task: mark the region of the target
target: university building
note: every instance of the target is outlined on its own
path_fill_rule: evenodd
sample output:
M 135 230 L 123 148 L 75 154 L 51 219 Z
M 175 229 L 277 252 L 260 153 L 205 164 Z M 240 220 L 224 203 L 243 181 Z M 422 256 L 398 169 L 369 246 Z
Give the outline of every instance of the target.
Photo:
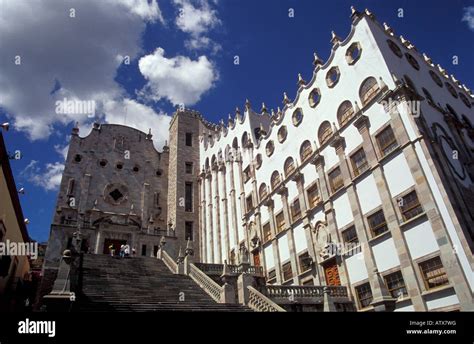
M 79 252 L 93 254 L 110 254 L 110 246 L 118 251 L 121 244 L 129 243 L 138 256 L 158 257 L 174 272 L 186 274 L 218 302 L 241 302 L 255 310 L 349 310 L 442 311 L 473 310 L 474 167 L 473 95 L 470 90 L 386 24 L 379 24 L 370 11 L 359 12 L 352 9 L 352 29 L 345 40 L 332 33 L 332 53 L 325 63 L 315 53 L 313 74 L 307 82 L 299 74 L 294 98 L 284 93 L 283 108 L 254 110 L 249 101 L 224 123 L 210 124 L 201 114 L 189 109 L 178 110 L 171 119 L 169 141 L 160 152 L 154 149 L 151 131 L 147 134 L 122 125 L 95 124 L 90 134 L 82 138 L 74 127 L 57 203 L 44 265 L 46 290 L 50 291 L 60 269 L 61 255 L 81 235 Z M 225 294 L 229 285 L 235 289 L 236 298 L 218 297 Z M 334 309 L 327 305 L 329 297 L 340 298 Z M 221 283 L 217 277 L 226 275 L 228 268 L 234 276 Z M 243 290 L 247 276 L 255 277 L 248 290 Z

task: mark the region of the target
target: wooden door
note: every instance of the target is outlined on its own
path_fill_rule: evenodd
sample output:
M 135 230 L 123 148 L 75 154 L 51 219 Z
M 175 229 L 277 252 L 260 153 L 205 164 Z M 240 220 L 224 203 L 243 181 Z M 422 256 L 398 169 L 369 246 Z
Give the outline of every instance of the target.
M 341 284 L 338 269 L 337 263 L 336 262 L 328 264 L 324 268 L 325 276 L 326 280 L 326 284 L 329 286 L 340 286 Z
M 253 252 L 254 267 L 255 266 L 261 266 L 260 257 L 260 252 L 258 251 L 257 251 Z

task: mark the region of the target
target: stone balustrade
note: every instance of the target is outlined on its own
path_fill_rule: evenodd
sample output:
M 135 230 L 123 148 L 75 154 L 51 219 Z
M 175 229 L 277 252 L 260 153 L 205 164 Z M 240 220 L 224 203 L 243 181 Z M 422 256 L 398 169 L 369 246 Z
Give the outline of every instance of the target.
M 272 285 L 270 286 L 266 286 L 262 288 L 262 293 L 269 297 L 269 298 L 276 299 L 313 299 L 316 301 L 321 301 L 324 297 L 324 293 L 326 289 L 328 291 L 328 295 L 334 298 L 348 298 L 347 288 L 343 286 L 278 286 Z
M 221 297 L 222 287 L 220 286 L 209 277 L 196 266 L 194 264 L 190 264 L 189 275 L 202 289 L 206 292 L 217 302 L 221 302 Z
M 256 266 L 252 266 L 248 264 L 243 264 L 239 265 L 228 265 L 229 270 L 232 275 L 238 275 L 242 273 L 247 273 L 259 277 L 264 276 L 263 271 L 263 267 Z M 195 263 L 196 267 L 197 267 L 203 272 L 208 275 L 221 275 L 223 271 L 224 265 L 222 264 Z
M 255 311 L 260 312 L 287 312 L 283 308 L 261 293 L 254 288 L 249 285 L 247 288 L 249 292 L 249 296 L 248 307 Z

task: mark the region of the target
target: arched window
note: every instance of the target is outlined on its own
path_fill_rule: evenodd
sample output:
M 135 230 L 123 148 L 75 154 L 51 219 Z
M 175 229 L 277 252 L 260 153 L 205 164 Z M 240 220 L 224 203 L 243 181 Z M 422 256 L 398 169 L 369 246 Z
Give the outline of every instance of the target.
M 273 191 L 276 187 L 277 188 L 281 181 L 280 174 L 279 175 L 278 171 L 274 171 L 271 176 L 271 184 Z
M 440 77 L 432 70 L 430 70 L 429 73 L 434 82 L 440 87 L 443 87 L 443 84 Z
M 336 66 L 331 68 L 330 68 L 326 75 L 326 78 L 327 86 L 331 88 L 335 86 L 339 80 L 340 74 L 339 68 Z
M 287 137 L 287 130 L 286 126 L 282 126 L 278 131 L 278 141 L 281 143 L 285 141 Z
M 405 55 L 407 59 L 410 64 L 414 69 L 419 70 L 420 68 L 420 67 L 417 61 L 411 54 L 407 53 L 405 53 Z
M 268 193 L 266 184 L 264 183 L 262 183 L 259 188 L 259 194 L 260 200 L 261 200 L 267 197 Z
M 458 98 L 458 95 L 455 89 L 450 83 L 446 82 L 445 84 L 449 92 L 454 98 Z
M 365 106 L 369 101 L 373 99 L 379 90 L 379 87 L 377 82 L 375 78 L 373 77 L 367 77 L 362 83 L 359 92 L 359 96 L 361 100 L 362 104 L 362 106 Z
M 352 65 L 360 58 L 362 50 L 361 46 L 359 42 L 355 42 L 350 45 L 350 46 L 346 51 L 346 60 L 350 66 L 351 65 Z
M 207 172 L 210 168 L 209 158 L 206 158 L 205 165 L 205 169 Z
M 297 108 L 293 113 L 292 117 L 292 121 L 295 126 L 298 126 L 301 122 L 303 118 L 303 114 L 301 108 Z
M 247 132 L 244 132 L 244 133 L 242 137 L 242 141 L 241 139 L 242 146 L 243 148 L 247 148 L 248 142 L 248 136 Z
M 320 126 L 318 132 L 318 138 L 321 145 L 322 145 L 328 141 L 328 140 L 332 135 L 333 134 L 330 122 L 328 121 L 324 121 Z
M 344 126 L 353 116 L 354 114 L 354 109 L 351 102 L 347 100 L 340 105 L 337 111 L 337 117 L 340 127 Z
M 217 159 L 215 155 L 213 155 L 211 159 L 211 168 L 213 168 L 213 169 L 217 167 Z
M 430 95 L 429 91 L 424 88 L 422 88 L 423 94 L 424 92 L 425 97 L 428 102 L 429 103 L 433 105 L 434 103 L 434 101 L 431 94 Z
M 285 177 L 288 177 L 291 173 L 295 171 L 295 166 L 294 159 L 290 157 L 288 158 L 287 158 L 284 164 L 284 167 Z
M 417 89 L 413 81 L 406 75 L 404 75 L 404 80 L 405 78 L 406 83 L 409 87 L 410 88 L 414 91 L 418 93 Z
M 266 155 L 269 157 L 273 154 L 274 150 L 274 144 L 272 140 L 270 140 L 266 145 L 265 150 L 266 148 Z
M 260 153 L 256 155 L 255 162 L 255 167 L 257 170 L 261 167 L 262 163 L 262 156 Z
M 309 140 L 307 140 L 303 142 L 300 148 L 300 157 L 302 162 L 307 161 L 305 160 L 309 158 L 313 152 L 311 144 Z
M 472 106 L 468 98 L 463 93 L 459 93 L 459 96 L 460 98 L 463 102 L 468 108 L 472 108 L 470 107 Z
M 314 88 L 310 93 L 308 98 L 309 104 L 312 107 L 316 107 L 316 105 L 320 102 L 321 98 L 321 94 L 319 89 L 318 88 Z
M 403 54 L 401 50 L 396 43 L 391 40 L 387 40 L 387 42 L 390 48 L 395 55 L 400 58 L 404 55 Z

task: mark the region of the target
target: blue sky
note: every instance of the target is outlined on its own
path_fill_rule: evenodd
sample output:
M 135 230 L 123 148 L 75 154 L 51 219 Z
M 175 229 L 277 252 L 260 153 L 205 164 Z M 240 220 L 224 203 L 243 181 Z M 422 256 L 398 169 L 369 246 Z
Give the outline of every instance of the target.
M 100 0 L 60 0 L 0 0 L 0 122 L 11 122 L 12 129 L 4 134 L 8 150 L 22 150 L 23 159 L 11 163 L 17 185 L 26 189 L 26 193 L 20 197 L 25 216 L 30 219 L 29 230 L 31 237 L 40 241 L 47 240 L 69 135 L 73 122 L 80 121 L 81 135 L 87 134 L 92 119 L 82 116 L 53 114 L 53 100 L 68 98 L 91 99 L 103 104 L 96 113 L 96 118 L 103 122 L 125 123 L 143 130 L 152 125 L 158 149 L 163 144 L 170 115 L 176 105 L 182 103 L 201 112 L 207 119 L 216 122 L 233 112 L 236 106 L 242 107 L 247 97 L 257 110 L 263 101 L 270 108 L 280 107 L 284 90 L 292 98 L 296 91 L 297 74 L 301 73 L 305 80 L 311 79 L 313 51 L 325 61 L 329 55 L 331 29 L 344 39 L 350 30 L 350 4 L 360 10 L 368 7 L 380 22 L 387 22 L 397 34 L 405 37 L 470 88 L 474 87 L 473 49 L 474 27 L 474 2 L 457 0 L 445 1 L 376 1 L 244 0 Z M 19 66 L 11 63 L 18 54 L 22 60 Z M 124 55 L 132 57 L 129 65 L 122 63 Z M 459 56 L 459 65 L 451 64 L 453 55 Z M 290 8 L 294 8 L 294 18 L 287 16 Z M 76 9 L 75 17 L 70 17 L 70 8 Z M 400 7 L 404 13 L 403 19 L 397 16 Z M 234 64 L 234 56 L 239 56 L 239 65 Z

